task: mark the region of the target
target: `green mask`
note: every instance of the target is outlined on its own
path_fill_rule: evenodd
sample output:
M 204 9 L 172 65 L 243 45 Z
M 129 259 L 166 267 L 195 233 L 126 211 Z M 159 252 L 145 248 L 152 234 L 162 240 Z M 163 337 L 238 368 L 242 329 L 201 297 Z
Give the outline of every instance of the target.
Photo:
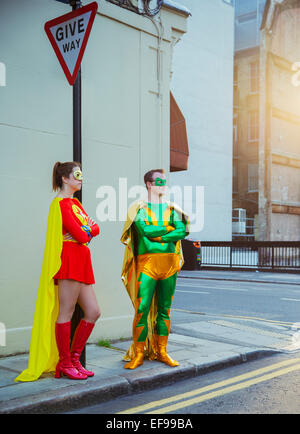
M 165 186 L 167 181 L 165 180 L 167 179 L 162 179 L 158 177 L 155 179 L 155 185 L 158 186 Z

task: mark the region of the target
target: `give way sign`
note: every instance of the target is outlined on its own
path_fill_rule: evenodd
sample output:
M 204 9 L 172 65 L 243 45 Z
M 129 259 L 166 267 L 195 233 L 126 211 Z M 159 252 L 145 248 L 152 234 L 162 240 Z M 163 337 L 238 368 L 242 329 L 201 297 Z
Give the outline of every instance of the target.
M 65 73 L 67 79 L 70 85 L 73 85 L 76 79 L 81 62 L 97 10 L 98 6 L 97 2 L 93 2 L 76 10 L 56 18 L 45 23 L 45 31 L 50 41 L 60 63 Z

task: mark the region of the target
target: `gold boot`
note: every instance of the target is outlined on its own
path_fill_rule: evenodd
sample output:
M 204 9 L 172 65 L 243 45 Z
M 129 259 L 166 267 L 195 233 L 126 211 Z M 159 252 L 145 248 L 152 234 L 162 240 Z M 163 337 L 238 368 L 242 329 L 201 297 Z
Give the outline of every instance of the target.
M 168 365 L 169 366 L 174 367 L 179 366 L 179 362 L 175 360 L 172 359 L 167 353 L 166 349 L 168 341 L 168 336 L 157 336 L 157 343 L 158 349 L 157 356 L 157 360 L 162 362 Z
M 124 365 L 124 368 L 127 369 L 135 369 L 139 366 L 143 364 L 144 356 L 144 350 L 145 342 L 138 342 L 136 343 L 135 344 L 135 356 L 131 361 Z

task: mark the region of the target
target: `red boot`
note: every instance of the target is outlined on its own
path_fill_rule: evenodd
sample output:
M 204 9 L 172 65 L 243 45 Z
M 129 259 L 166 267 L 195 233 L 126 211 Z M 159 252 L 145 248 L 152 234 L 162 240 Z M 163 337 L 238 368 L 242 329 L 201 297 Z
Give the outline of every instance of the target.
M 64 375 L 71 379 L 82 380 L 87 378 L 87 376 L 79 372 L 73 365 L 71 360 L 70 347 L 71 321 L 66 323 L 56 323 L 55 327 L 56 339 L 58 349 L 59 353 L 59 361 L 56 367 L 56 371 L 55 378 L 59 378 Z
M 80 356 L 89 337 L 94 327 L 94 323 L 91 323 L 84 320 L 81 320 L 75 331 L 71 348 L 71 359 L 74 367 L 81 373 L 89 377 L 94 376 L 94 372 L 86 370 L 87 369 L 83 368 L 80 362 Z

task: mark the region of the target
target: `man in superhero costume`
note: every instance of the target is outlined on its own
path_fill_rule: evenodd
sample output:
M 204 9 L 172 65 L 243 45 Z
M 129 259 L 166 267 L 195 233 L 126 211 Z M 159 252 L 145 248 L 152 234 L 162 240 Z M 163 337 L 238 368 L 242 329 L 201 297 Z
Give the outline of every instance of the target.
M 180 240 L 185 238 L 189 232 L 189 224 L 187 215 L 174 204 L 162 200 L 165 192 L 166 178 L 163 169 L 156 169 L 146 173 L 144 178 L 148 193 L 148 202 L 140 201 L 133 204 L 129 210 L 120 241 L 126 245 L 122 274 L 122 279 L 132 301 L 135 311 L 133 323 L 133 342 L 124 359 L 129 361 L 124 367 L 128 369 L 134 369 L 143 364 L 144 357 L 154 360 L 155 359 L 173 367 L 180 364 L 168 355 L 166 350 L 170 328 L 170 312 L 173 296 L 175 291 L 177 275 L 183 264 L 183 258 Z

